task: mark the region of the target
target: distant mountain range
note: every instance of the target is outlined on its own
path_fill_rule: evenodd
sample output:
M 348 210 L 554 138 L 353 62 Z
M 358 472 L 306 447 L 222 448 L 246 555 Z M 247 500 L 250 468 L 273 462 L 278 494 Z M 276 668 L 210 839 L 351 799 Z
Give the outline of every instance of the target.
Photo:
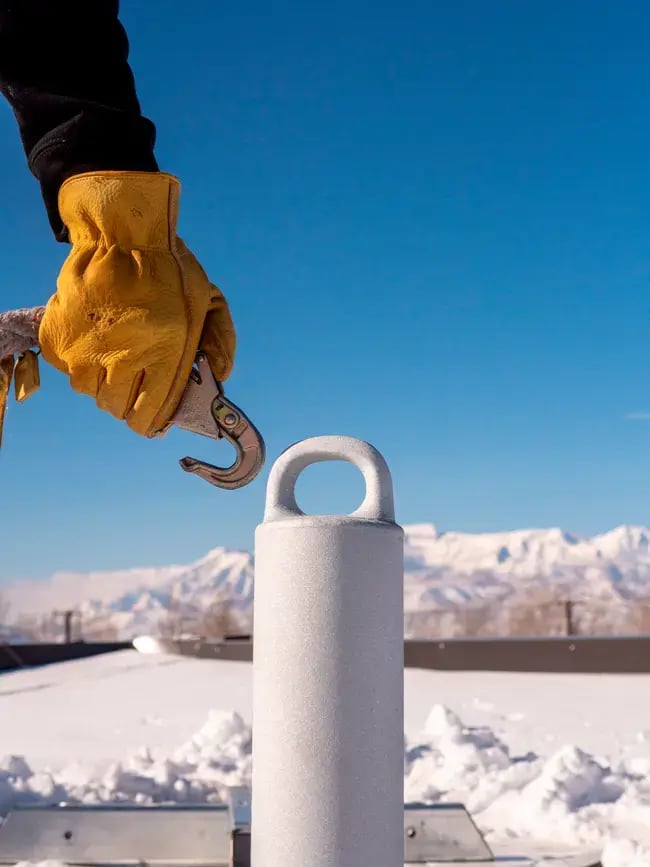
M 416 633 L 435 624 L 447 634 L 463 632 L 461 613 L 481 608 L 498 612 L 529 604 L 541 611 L 544 605 L 568 598 L 609 611 L 614 619 L 635 600 L 650 598 L 650 529 L 624 525 L 601 535 L 585 538 L 556 529 L 538 529 L 479 534 L 437 531 L 434 525 L 426 524 L 405 527 L 405 603 L 407 633 Z M 216 601 L 227 600 L 242 629 L 250 628 L 254 582 L 254 560 L 250 553 L 218 547 L 193 564 L 160 568 L 138 568 L 115 572 L 57 573 L 45 582 L 21 581 L 8 588 L 5 595 L 11 607 L 12 619 L 40 617 L 65 608 L 78 608 L 86 629 L 105 627 L 122 637 L 154 632 L 169 618 L 169 610 L 190 619 L 210 609 Z M 491 618 L 498 630 L 500 614 Z

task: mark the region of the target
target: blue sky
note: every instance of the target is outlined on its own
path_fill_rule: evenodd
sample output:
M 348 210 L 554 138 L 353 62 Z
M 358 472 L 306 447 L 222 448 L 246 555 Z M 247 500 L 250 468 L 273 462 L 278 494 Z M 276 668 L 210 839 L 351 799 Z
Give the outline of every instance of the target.
M 124 4 L 122 16 L 132 43 L 132 62 L 144 111 L 158 125 L 158 161 L 183 181 L 180 231 L 230 300 L 239 334 L 239 355 L 228 393 L 254 418 L 266 436 L 270 462 L 291 442 L 313 434 L 344 433 L 367 438 L 383 451 L 393 472 L 400 521 L 434 521 L 442 528 L 474 531 L 555 525 L 590 534 L 624 522 L 650 523 L 650 420 L 626 417 L 650 411 L 650 16 L 646 3 L 552 1 L 530 4 L 515 0 L 426 2 L 234 3 L 158 0 Z M 176 431 L 160 442 L 144 441 L 71 390 L 58 372 L 42 369 L 43 390 L 23 406 L 10 405 L 0 471 L 4 507 L 0 527 L 0 580 L 43 576 L 57 569 L 91 569 L 187 561 L 220 544 L 249 548 L 263 509 L 265 477 L 241 492 L 221 492 L 178 470 L 176 460 L 189 452 L 210 460 L 229 456 L 226 449 Z M 2 308 L 42 302 L 50 293 L 67 248 L 52 241 L 36 185 L 26 168 L 12 116 L 6 106 L 0 112 Z M 312 511 L 347 510 L 361 497 L 361 484 L 351 467 L 314 467 L 298 485 L 302 504 Z

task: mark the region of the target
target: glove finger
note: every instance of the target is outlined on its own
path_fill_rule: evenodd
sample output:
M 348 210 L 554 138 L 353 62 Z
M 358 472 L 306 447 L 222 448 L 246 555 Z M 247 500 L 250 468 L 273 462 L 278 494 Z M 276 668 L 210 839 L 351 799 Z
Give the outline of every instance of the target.
M 106 376 L 106 370 L 102 367 L 94 364 L 92 365 L 78 365 L 71 367 L 68 371 L 71 387 L 78 392 L 96 398 L 100 387 Z
M 213 292 L 210 308 L 206 316 L 199 346 L 206 354 L 213 374 L 217 380 L 223 382 L 229 377 L 233 367 L 236 348 L 236 335 L 231 315 L 225 298 L 217 287 L 212 286 Z
M 130 406 L 124 417 L 130 428 L 142 436 L 152 436 L 167 422 L 167 418 L 159 419 L 161 408 L 168 395 L 170 387 L 170 366 L 163 361 L 157 364 L 148 364 L 146 370 L 141 370 L 137 383 L 137 391 L 133 392 Z
M 145 376 L 144 369 L 134 370 L 132 364 L 126 363 L 122 364 L 118 362 L 109 367 L 105 372 L 105 377 L 99 386 L 96 398 L 97 406 L 120 420 L 126 419 L 139 397 Z
M 236 348 L 236 333 L 227 302 L 221 290 L 209 281 L 204 269 L 193 254 L 188 249 L 182 239 L 177 236 L 176 240 L 177 250 L 189 280 L 197 285 L 204 284 L 209 291 L 210 295 L 198 348 L 204 351 L 208 359 L 213 374 L 218 381 L 226 381 L 232 370 Z

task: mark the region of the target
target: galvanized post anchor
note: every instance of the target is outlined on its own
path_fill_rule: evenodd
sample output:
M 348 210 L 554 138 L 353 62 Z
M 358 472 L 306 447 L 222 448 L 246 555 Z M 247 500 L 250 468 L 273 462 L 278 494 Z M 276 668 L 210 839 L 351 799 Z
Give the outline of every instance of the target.
M 396 867 L 404 862 L 403 753 L 403 530 L 395 523 L 391 475 L 383 458 L 371 445 L 352 438 L 335 436 L 309 439 L 290 447 L 276 462 L 269 476 L 264 522 L 257 528 L 254 615 L 253 783 L 252 794 L 251 853 L 253 867 Z M 366 484 L 365 498 L 358 510 L 347 516 L 304 515 L 296 503 L 294 488 L 299 474 L 312 463 L 331 460 L 349 460 L 361 470 Z

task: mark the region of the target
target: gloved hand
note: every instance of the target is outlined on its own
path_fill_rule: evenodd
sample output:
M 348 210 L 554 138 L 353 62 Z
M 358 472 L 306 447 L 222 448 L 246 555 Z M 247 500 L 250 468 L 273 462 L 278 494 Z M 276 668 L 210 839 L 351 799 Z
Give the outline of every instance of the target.
M 226 300 L 220 290 L 210 282 L 199 263 L 176 233 L 180 185 L 177 179 L 164 173 L 126 172 L 95 172 L 75 176 L 63 183 L 59 193 L 59 210 L 73 246 L 57 280 L 57 290 L 48 303 L 38 332 L 43 358 L 70 377 L 71 387 L 94 398 L 100 408 L 123 420 L 140 435 L 153 436 L 164 430 L 182 397 L 198 347 L 205 352 L 216 380 L 224 381 L 231 372 L 237 340 Z

